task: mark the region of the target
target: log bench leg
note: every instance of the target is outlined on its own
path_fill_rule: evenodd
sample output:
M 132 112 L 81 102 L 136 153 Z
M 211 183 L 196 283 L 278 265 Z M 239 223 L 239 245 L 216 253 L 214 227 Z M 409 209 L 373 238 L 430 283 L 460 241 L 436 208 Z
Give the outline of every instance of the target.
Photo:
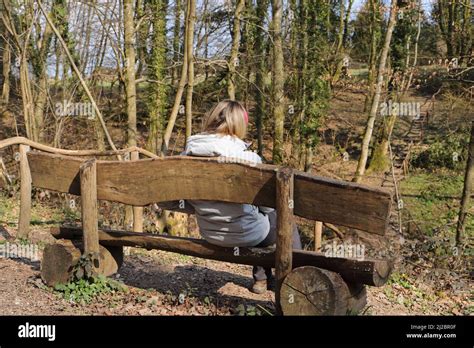
M 41 276 L 44 282 L 49 286 L 53 286 L 66 283 L 72 279 L 74 267 L 79 261 L 84 249 L 84 244 L 80 241 L 74 241 L 61 239 L 55 244 L 46 245 L 43 254 L 43 258 L 41 262 Z M 123 262 L 123 247 L 117 246 L 105 246 L 99 245 L 99 268 L 97 272 L 106 276 L 112 275 L 118 272 Z
M 136 232 L 143 232 L 143 207 L 133 207 L 133 231 Z M 139 155 L 138 151 L 133 151 L 131 154 L 131 160 L 139 160 Z
M 91 257 L 93 266 L 97 273 L 100 267 L 99 250 L 98 220 L 97 199 L 97 184 L 96 169 L 97 167 L 95 158 L 84 162 L 80 167 L 80 178 L 81 196 L 82 210 L 81 214 L 83 230 L 84 254 Z
M 355 315 L 360 313 L 364 308 L 367 304 L 367 292 L 365 284 L 346 283 L 349 289 L 348 310 L 347 314 L 351 315 Z
M 293 170 L 288 167 L 284 167 L 277 170 L 276 179 L 276 200 L 277 222 L 277 236 L 275 256 L 275 265 L 276 285 L 275 300 L 277 313 L 280 315 L 283 314 L 279 304 L 282 302 L 280 298 L 280 289 L 286 276 L 292 271 L 292 234 L 294 221 L 293 218 L 293 189 L 294 177 Z
M 279 305 L 284 315 L 338 315 L 357 314 L 366 304 L 366 293 L 364 285 L 347 284 L 338 273 L 333 272 L 311 266 L 305 266 L 303 267 L 295 268 L 285 279 L 282 285 L 279 297 L 280 301 Z

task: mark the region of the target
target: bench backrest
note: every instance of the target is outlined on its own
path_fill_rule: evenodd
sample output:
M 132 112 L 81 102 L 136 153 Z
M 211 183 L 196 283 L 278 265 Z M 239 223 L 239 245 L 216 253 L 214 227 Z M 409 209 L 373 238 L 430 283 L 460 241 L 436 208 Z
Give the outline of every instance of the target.
M 158 202 L 183 199 L 213 200 L 275 207 L 275 179 L 277 167 L 272 165 L 255 165 L 239 163 L 221 163 L 219 159 L 178 156 L 155 159 L 146 159 L 135 161 L 97 161 L 97 198 L 137 206 L 142 206 Z M 303 172 L 295 171 L 294 180 L 294 214 L 308 219 L 326 222 L 358 229 L 377 234 L 384 234 L 387 227 L 391 203 L 391 192 L 358 184 L 315 176 Z M 76 195 L 80 195 L 79 169 L 84 159 L 67 156 L 30 151 L 28 157 L 33 185 L 37 187 Z

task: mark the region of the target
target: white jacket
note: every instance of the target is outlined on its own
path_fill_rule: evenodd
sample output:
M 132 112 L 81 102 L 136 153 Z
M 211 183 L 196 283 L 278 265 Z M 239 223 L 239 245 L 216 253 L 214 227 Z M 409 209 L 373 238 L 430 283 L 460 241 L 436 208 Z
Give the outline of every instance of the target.
M 270 226 L 268 217 L 260 212 L 258 207 L 250 204 L 241 204 L 213 201 L 193 200 L 189 202 L 194 208 L 201 236 L 210 243 L 226 247 L 243 246 L 241 247 L 255 246 L 264 240 L 268 234 Z M 188 137 L 184 154 L 190 156 L 215 157 L 223 156 L 227 162 L 230 158 L 247 161 L 254 164 L 262 162 L 259 155 L 247 149 L 248 145 L 238 138 L 227 135 L 223 136 L 212 134 L 200 134 Z M 262 208 L 267 212 L 272 209 Z

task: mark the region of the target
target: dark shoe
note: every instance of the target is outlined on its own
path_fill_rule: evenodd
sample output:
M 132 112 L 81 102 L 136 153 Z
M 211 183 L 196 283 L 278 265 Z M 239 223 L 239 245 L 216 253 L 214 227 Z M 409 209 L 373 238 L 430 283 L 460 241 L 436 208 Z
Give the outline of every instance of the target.
M 267 290 L 274 291 L 275 291 L 276 285 L 276 281 L 275 277 L 272 276 L 267 279 Z
M 258 281 L 254 281 L 254 283 L 250 289 L 250 291 L 256 294 L 263 294 L 267 289 L 267 280 L 256 280 Z

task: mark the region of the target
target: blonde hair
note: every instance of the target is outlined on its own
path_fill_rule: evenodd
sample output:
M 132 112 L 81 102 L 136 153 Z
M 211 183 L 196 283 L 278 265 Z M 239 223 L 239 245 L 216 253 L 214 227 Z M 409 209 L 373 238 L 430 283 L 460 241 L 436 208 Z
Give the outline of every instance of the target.
M 207 116 L 203 123 L 203 131 L 206 133 L 211 133 L 235 136 L 241 139 L 245 137 L 247 129 L 246 116 L 247 112 L 243 105 L 240 102 L 231 100 L 223 100 L 217 104 Z

